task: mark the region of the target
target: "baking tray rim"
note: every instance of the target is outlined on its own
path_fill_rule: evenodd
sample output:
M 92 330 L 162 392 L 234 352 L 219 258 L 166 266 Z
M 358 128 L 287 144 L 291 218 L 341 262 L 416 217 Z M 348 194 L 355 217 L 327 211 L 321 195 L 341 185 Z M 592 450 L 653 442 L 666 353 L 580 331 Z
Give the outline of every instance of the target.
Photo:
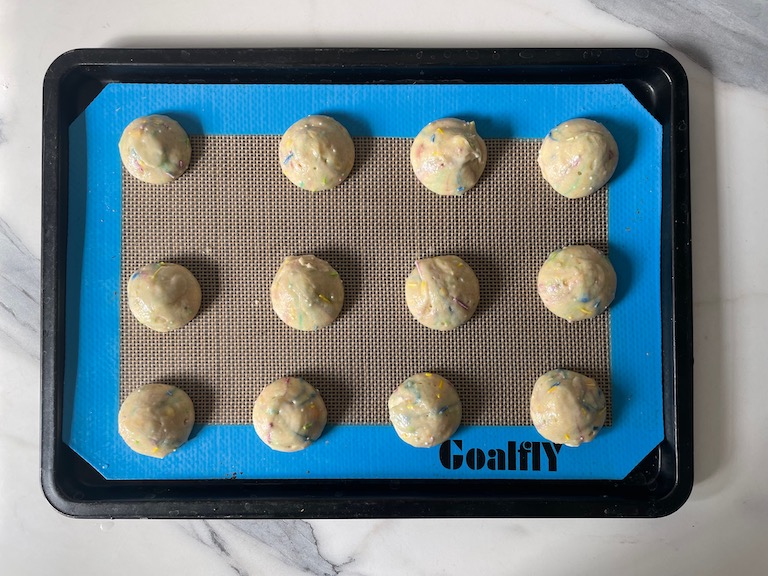
M 644 48 L 560 49 L 357 49 L 87 49 L 68 52 L 53 62 L 46 75 L 43 92 L 43 176 L 42 375 L 42 486 L 47 499 L 61 513 L 81 517 L 302 517 L 543 516 L 665 516 L 685 503 L 693 485 L 692 440 L 692 339 L 687 78 L 681 65 L 665 51 Z M 662 311 L 668 306 L 672 320 L 662 323 L 665 440 L 637 468 L 658 472 L 640 480 L 606 481 L 452 480 L 348 481 L 98 481 L 61 440 L 61 401 L 63 378 L 64 287 L 68 145 L 64 130 L 85 100 L 98 94 L 98 87 L 113 82 L 223 82 L 241 83 L 303 73 L 342 82 L 350 77 L 371 81 L 371 74 L 387 76 L 390 83 L 408 81 L 411 77 L 428 82 L 505 80 L 502 83 L 624 83 L 648 109 L 648 102 L 665 113 L 662 194 L 670 194 L 668 210 L 662 210 L 662 254 L 662 270 L 669 270 L 669 294 L 662 294 Z M 639 71 L 653 75 L 659 93 L 643 94 L 643 85 L 630 86 Z M 74 93 L 82 98 L 79 102 L 65 100 Z

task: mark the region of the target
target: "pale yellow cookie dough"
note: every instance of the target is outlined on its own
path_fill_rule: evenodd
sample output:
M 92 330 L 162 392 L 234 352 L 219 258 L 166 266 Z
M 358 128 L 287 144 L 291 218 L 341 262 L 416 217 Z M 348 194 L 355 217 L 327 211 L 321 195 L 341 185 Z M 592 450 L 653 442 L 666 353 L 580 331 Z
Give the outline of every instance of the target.
M 607 183 L 613 174 L 618 163 L 618 147 L 611 133 L 600 123 L 588 119 L 578 118 L 564 122 L 551 130 L 542 143 L 538 157 L 538 162 L 544 179 L 560 194 L 568 198 L 580 198 L 590 195 Z
M 319 438 L 327 422 L 327 413 L 325 405 L 318 391 L 302 378 L 286 377 L 271 383 L 260 393 L 253 407 L 253 424 L 259 438 L 273 450 L 284 452 L 292 452 L 304 449 Z
M 534 385 L 530 405 L 530 412 L 533 423 L 539 433 L 549 441 L 574 447 L 593 440 L 604 424 L 606 416 L 606 404 L 604 395 L 593 379 L 570 370 L 554 370 L 546 373 L 539 378 Z
M 162 458 L 174 451 L 187 441 L 195 421 L 195 414 L 192 401 L 184 391 L 174 386 L 157 383 L 150 383 L 133 392 L 125 399 L 118 413 L 118 430 L 121 437 L 132 450 L 140 454 L 158 458 Z
M 285 259 L 275 276 L 271 288 L 271 299 L 273 310 L 284 323 L 296 330 L 311 331 L 328 326 L 336 319 L 342 309 L 344 298 L 343 284 L 339 275 L 327 262 L 312 255 L 290 256 Z
M 281 168 L 286 177 L 296 186 L 309 191 L 329 190 L 343 182 L 351 172 L 355 156 L 354 144 L 347 130 L 332 117 L 320 115 L 311 115 L 296 122 L 285 132 L 279 144 L 279 159 Z
M 166 332 L 180 328 L 190 322 L 199 312 L 201 304 L 201 288 L 193 274 L 182 265 L 160 262 L 144 266 L 132 274 L 127 283 L 128 304 L 132 313 L 138 321 L 155 331 Z
M 480 292 L 478 280 L 472 269 L 459 256 L 447 255 L 417 261 L 415 267 L 407 279 L 405 285 L 406 302 L 410 312 L 418 322 L 432 329 L 445 331 L 455 328 L 468 321 L 477 309 Z
M 574 245 L 552 252 L 540 269 L 537 279 L 538 294 L 546 307 L 556 315 L 569 321 L 577 321 L 591 318 L 600 314 L 611 304 L 615 296 L 617 278 L 613 267 L 607 257 L 593 247 L 585 245 Z
M 398 386 L 388 400 L 389 417 L 398 436 L 405 442 L 417 448 L 428 448 L 442 443 L 450 438 L 458 428 L 461 420 L 461 402 L 455 389 L 451 383 L 440 375 L 429 373 L 421 373 L 412 376 Z
M 152 184 L 164 184 L 180 177 L 189 167 L 191 156 L 191 147 L 188 135 L 177 121 L 163 115 L 151 115 L 138 118 L 130 123 L 124 130 L 119 143 L 119 149 L 122 162 L 129 173 L 140 180 Z
M 452 118 L 445 118 L 431 122 L 416 136 L 410 151 L 410 158 L 413 169 L 418 179 L 430 190 L 441 195 L 462 195 L 477 183 L 486 165 L 487 159 L 487 151 L 485 143 L 476 131 L 475 123 Z

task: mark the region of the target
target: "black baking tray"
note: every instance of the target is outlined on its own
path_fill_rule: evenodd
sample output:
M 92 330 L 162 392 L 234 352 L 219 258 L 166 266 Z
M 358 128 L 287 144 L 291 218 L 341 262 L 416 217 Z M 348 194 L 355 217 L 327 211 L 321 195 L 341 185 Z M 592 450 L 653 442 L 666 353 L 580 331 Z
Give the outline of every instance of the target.
M 42 487 L 50 503 L 62 513 L 77 517 L 238 518 L 487 517 L 659 517 L 675 512 L 687 500 L 693 485 L 693 371 L 688 86 L 684 68 L 668 53 L 653 49 L 504 49 L 84 49 L 66 53 L 53 62 L 45 76 L 43 92 L 42 316 Z M 105 479 L 62 441 L 64 356 L 69 144 L 68 126 L 109 83 L 234 83 L 391 83 L 624 84 L 663 127 L 661 296 L 664 439 L 627 477 L 620 481 L 506 480 L 303 480 L 111 481 Z

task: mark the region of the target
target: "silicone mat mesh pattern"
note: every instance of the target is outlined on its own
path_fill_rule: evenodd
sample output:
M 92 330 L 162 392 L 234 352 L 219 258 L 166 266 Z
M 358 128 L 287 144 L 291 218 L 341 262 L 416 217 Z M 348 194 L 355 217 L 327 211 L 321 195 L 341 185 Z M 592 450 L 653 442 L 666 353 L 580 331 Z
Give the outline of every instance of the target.
M 374 424 L 387 422 L 387 399 L 396 386 L 414 372 L 438 372 L 454 383 L 462 400 L 464 425 L 529 425 L 528 397 L 539 374 L 562 366 L 594 377 L 607 395 L 610 424 L 610 314 L 571 325 L 545 310 L 536 293 L 536 273 L 550 251 L 568 244 L 588 244 L 607 252 L 607 197 L 605 188 L 583 200 L 568 200 L 555 193 L 541 177 L 536 161 L 540 140 L 487 140 L 489 161 L 481 181 L 463 197 L 442 197 L 425 190 L 412 172 L 409 160 L 410 140 L 398 138 L 355 138 L 356 164 L 349 179 L 331 191 L 311 193 L 296 188 L 282 174 L 276 159 L 279 136 L 192 136 L 193 166 L 178 180 L 165 186 L 146 185 L 123 172 L 121 287 L 136 268 L 155 261 L 177 262 L 191 269 L 204 291 L 201 314 L 188 326 L 168 334 L 154 333 L 134 320 L 122 293 L 120 328 L 120 399 L 147 382 L 158 381 L 179 385 L 193 398 L 198 423 L 249 424 L 252 405 L 261 389 L 276 378 L 300 374 L 321 391 L 332 423 Z M 415 322 L 404 301 L 404 282 L 417 258 L 456 253 L 474 269 L 482 288 L 478 311 L 468 323 L 450 332 L 434 332 Z M 310 333 L 293 331 L 272 312 L 269 293 L 272 279 L 285 256 L 310 253 L 326 260 L 340 273 L 346 291 L 341 316 L 329 327 Z

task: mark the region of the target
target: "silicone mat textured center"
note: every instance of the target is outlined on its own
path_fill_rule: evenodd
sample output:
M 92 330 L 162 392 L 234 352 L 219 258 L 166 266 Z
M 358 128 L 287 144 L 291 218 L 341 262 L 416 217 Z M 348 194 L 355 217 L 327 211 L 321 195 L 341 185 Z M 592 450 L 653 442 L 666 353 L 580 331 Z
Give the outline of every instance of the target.
M 301 375 L 321 391 L 333 424 L 374 424 L 387 422 L 387 399 L 397 385 L 415 372 L 438 372 L 454 384 L 463 402 L 463 425 L 531 425 L 528 410 L 531 389 L 538 376 L 552 368 L 570 368 L 595 378 L 608 399 L 608 425 L 611 418 L 610 367 L 610 313 L 572 325 L 546 311 L 536 294 L 536 274 L 550 251 L 568 244 L 588 244 L 607 252 L 607 193 L 605 188 L 585 199 L 569 200 L 555 193 L 541 177 L 536 161 L 540 139 L 488 139 L 488 164 L 480 183 L 463 197 L 440 197 L 423 187 L 412 172 L 409 160 L 410 139 L 355 137 L 356 161 L 350 179 L 331 191 L 311 193 L 297 188 L 282 175 L 276 159 L 279 136 L 192 136 L 193 166 L 178 181 L 162 186 L 146 185 L 123 172 L 121 286 L 136 268 L 158 260 L 185 264 L 199 280 L 204 294 L 201 313 L 190 325 L 169 334 L 157 334 L 139 324 L 130 314 L 124 294 L 120 310 L 120 398 L 152 380 L 179 385 L 192 397 L 199 423 L 250 424 L 252 404 L 263 387 L 279 377 Z M 473 268 L 481 285 L 481 297 L 476 315 L 466 324 L 450 332 L 431 331 L 414 321 L 405 304 L 404 285 L 416 259 L 444 254 L 457 254 Z M 341 315 L 330 327 L 306 334 L 285 326 L 271 310 L 269 291 L 274 274 L 287 255 L 313 254 L 330 262 L 344 281 L 345 301 Z

